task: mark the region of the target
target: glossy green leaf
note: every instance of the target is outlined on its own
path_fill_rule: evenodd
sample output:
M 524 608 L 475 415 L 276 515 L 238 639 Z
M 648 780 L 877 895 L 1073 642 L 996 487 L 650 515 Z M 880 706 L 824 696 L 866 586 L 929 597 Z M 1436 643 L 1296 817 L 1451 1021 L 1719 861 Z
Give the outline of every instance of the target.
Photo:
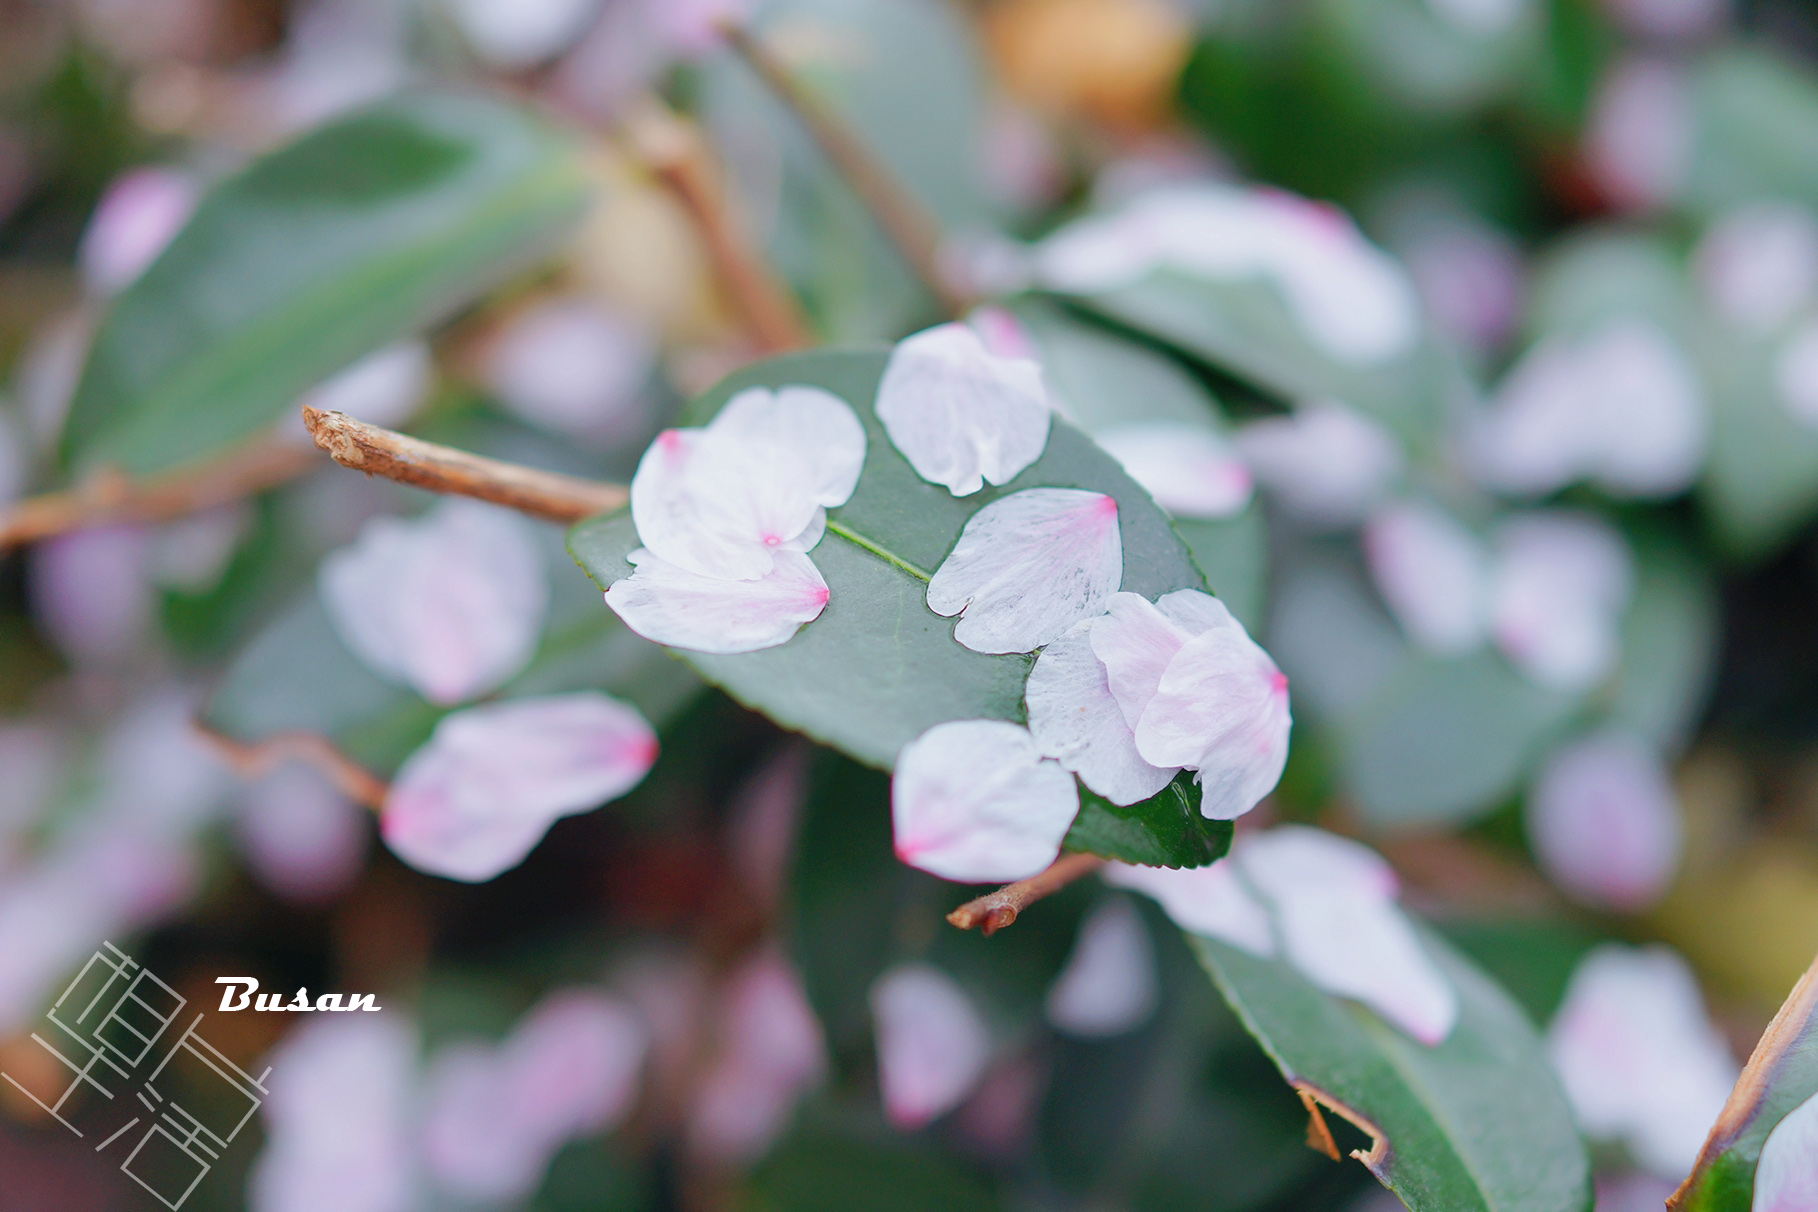
M 1080 786 L 1080 811 L 1063 842 L 1063 849 L 1092 853 L 1134 864 L 1175 868 L 1205 866 L 1229 852 L 1234 830 L 1231 821 L 1209 820 L 1200 813 L 1201 789 L 1190 773 L 1183 771 L 1155 797 L 1129 806 L 1117 805 Z
M 1704 1145 L 1692 1173 L 1667 1204 L 1674 1212 L 1752 1212 L 1756 1169 L 1768 1137 L 1788 1114 L 1818 1094 L 1818 966 L 1816 962 L 1797 984 L 1761 1038 Z
M 1288 1080 L 1362 1128 L 1373 1140 L 1360 1160 L 1414 1212 L 1588 1212 L 1592 1203 L 1589 1164 L 1570 1112 L 1532 1027 L 1507 994 L 1431 932 L 1422 930 L 1422 942 L 1461 995 L 1461 1018 L 1446 1042 L 1431 1048 L 1419 1044 L 1355 1003 L 1328 996 L 1281 959 L 1261 959 L 1216 940 L 1189 936 L 1214 982 Z
M 141 474 L 201 459 L 266 429 L 287 412 L 300 392 L 369 351 L 439 320 L 551 250 L 581 211 L 587 191 L 575 145 L 524 110 L 477 94 L 437 91 L 405 95 L 342 118 L 257 161 L 215 187 L 157 262 L 113 303 L 100 327 L 72 405 L 64 446 L 66 461 L 78 468 L 104 463 Z

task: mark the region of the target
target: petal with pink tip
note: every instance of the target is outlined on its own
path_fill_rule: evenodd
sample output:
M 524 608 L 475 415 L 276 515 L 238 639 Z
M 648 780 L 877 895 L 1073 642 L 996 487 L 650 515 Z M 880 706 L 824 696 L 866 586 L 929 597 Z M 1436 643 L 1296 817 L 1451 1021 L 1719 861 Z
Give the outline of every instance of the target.
M 956 497 L 980 491 L 985 481 L 1002 485 L 1039 458 L 1046 445 L 1051 417 L 1039 365 L 1030 360 L 992 355 L 971 327 L 951 322 L 910 336 L 895 346 L 879 385 L 875 410 L 895 446 L 924 480 L 943 485 Z
M 1077 622 L 1099 615 L 1121 582 L 1123 563 L 1117 504 L 1109 495 L 1076 489 L 1032 488 L 1006 496 L 981 509 L 968 520 L 955 546 L 930 580 L 926 599 L 931 610 L 946 617 L 961 615 L 953 636 L 964 647 L 983 653 L 1029 652 L 1059 637 Z
M 1553 882 L 1572 897 L 1595 907 L 1634 913 L 1650 906 L 1664 893 L 1678 865 L 1681 837 L 1678 802 L 1660 757 L 1632 736 L 1609 732 L 1568 744 L 1551 757 L 1528 798 L 1526 818 L 1528 836 L 1540 866 Z
M 790 1116 L 801 1096 L 820 1081 L 827 1067 L 824 1036 L 793 968 L 776 951 L 767 949 L 734 972 L 722 1003 L 721 1050 L 698 1088 L 689 1114 L 688 1143 L 694 1153 L 718 1161 L 751 1161 L 763 1155 L 787 1127 Z
M 656 734 L 633 707 L 595 691 L 571 694 L 506 701 L 463 710 L 442 718 L 428 742 L 405 761 L 386 798 L 381 819 L 381 835 L 394 852 L 421 871 L 470 882 L 486 881 L 523 860 L 557 818 L 591 809 L 626 793 L 640 782 L 657 757 Z
M 153 167 L 130 170 L 109 183 L 82 237 L 77 257 L 85 284 L 94 295 L 109 296 L 131 284 L 155 261 L 188 220 L 202 192 L 190 175 L 164 168 Z
M 608 588 L 604 601 L 633 631 L 647 639 L 672 647 L 715 654 L 750 652 L 779 645 L 790 640 L 801 626 L 819 617 L 828 600 L 829 589 L 809 555 L 780 549 L 774 554 L 772 571 L 757 580 L 724 580 L 698 575 L 663 561 L 642 547 L 627 556 L 637 571 Z
M 1398 441 L 1382 424 L 1335 400 L 1301 404 L 1291 416 L 1267 418 L 1249 423 L 1235 432 L 1232 440 L 1261 488 L 1269 492 L 1288 512 L 1313 525 L 1324 527 L 1348 525 L 1363 518 L 1402 473 L 1406 458 Z
M 1119 805 L 1135 804 L 1162 791 L 1176 771 L 1150 765 L 1137 753 L 1134 735 L 1107 683 L 1105 667 L 1093 652 L 1090 633 L 1103 620 L 1087 619 L 1044 648 L 1029 676 L 1024 690 L 1030 731 L 1043 756 L 1058 760 L 1063 768 L 1074 772 L 1091 790 Z
M 946 879 L 967 882 L 1006 882 L 1034 875 L 1053 861 L 1079 808 L 1075 779 L 1056 763 L 1042 759 L 1027 729 L 998 720 L 961 720 L 935 725 L 904 747 L 898 757 L 892 785 L 892 812 L 895 853 L 903 862 Z
M 1762 1147 L 1754 1178 L 1751 1212 L 1818 1212 L 1818 1094 L 1802 1102 L 1784 1117 L 1768 1135 Z
M 1218 519 L 1234 516 L 1250 503 L 1253 487 L 1250 472 L 1230 444 L 1208 427 L 1175 422 L 1158 421 L 1127 425 L 1093 433 L 1093 437 L 1168 513 L 1181 518 Z
M 1068 1034 L 1084 1038 L 1106 1038 L 1132 1031 L 1150 1019 L 1158 1002 L 1158 984 L 1154 951 L 1141 917 L 1126 898 L 1118 897 L 1106 901 L 1084 920 L 1065 968 L 1048 991 L 1044 1009 L 1049 1022 Z
M 1438 655 L 1461 655 L 1482 646 L 1488 634 L 1489 557 L 1478 539 L 1445 511 L 1423 502 L 1406 501 L 1386 507 L 1371 516 L 1363 532 L 1363 546 L 1369 569 L 1380 593 L 1409 637 L 1422 648 Z
M 555 992 L 542 1000 L 518 1022 L 500 1050 L 506 1080 L 502 1107 L 516 1131 L 544 1148 L 543 1163 L 563 1143 L 600 1132 L 625 1117 L 638 1093 L 640 1074 L 649 1045 L 648 1030 L 636 1012 L 623 1003 L 587 988 L 574 988 Z
M 1276 946 L 1267 912 L 1243 886 L 1229 860 L 1198 868 L 1176 869 L 1135 866 L 1111 861 L 1103 869 L 1103 878 L 1111 885 L 1141 892 L 1157 901 L 1172 920 L 1184 930 L 1211 937 L 1263 958 L 1274 954 Z
M 957 1106 L 981 1079 L 990 1053 L 990 1039 L 981 1016 L 962 987 L 942 971 L 926 964 L 903 964 L 885 973 L 870 989 L 870 1003 L 875 1024 L 880 1086 L 887 1116 L 895 1127 L 906 1130 L 918 1128 Z
M 317 584 L 338 636 L 375 672 L 410 686 L 433 703 L 449 706 L 491 691 L 522 669 L 535 652 L 548 602 L 547 567 L 526 521 L 509 511 L 464 498 L 449 498 L 417 519 L 378 518 L 369 523 L 355 543 L 330 554 L 322 565 Z

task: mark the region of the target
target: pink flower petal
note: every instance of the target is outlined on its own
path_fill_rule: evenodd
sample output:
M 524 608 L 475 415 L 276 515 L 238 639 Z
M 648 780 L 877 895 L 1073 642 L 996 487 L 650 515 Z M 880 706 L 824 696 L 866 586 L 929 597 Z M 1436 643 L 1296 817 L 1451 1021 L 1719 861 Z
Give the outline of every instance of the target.
M 1419 647 L 1438 655 L 1458 655 L 1478 649 L 1487 639 L 1489 582 L 1488 555 L 1478 538 L 1446 512 L 1422 501 L 1404 501 L 1375 512 L 1367 523 L 1362 536 L 1365 558 L 1379 591 L 1404 630 Z
M 511 511 L 463 498 L 448 498 L 417 519 L 377 518 L 367 524 L 355 544 L 332 553 L 321 566 L 317 585 L 338 635 L 375 672 L 411 687 L 431 702 L 448 706 L 490 692 L 523 668 L 535 653 L 548 603 L 547 569 L 528 523 Z
M 1324 527 L 1348 525 L 1364 518 L 1401 474 L 1406 460 L 1397 439 L 1381 424 L 1335 401 L 1304 404 L 1291 415 L 1250 422 L 1233 434 L 1233 441 L 1260 486 L 1270 492 L 1287 512 L 1308 523 Z
M 1589 514 L 1545 512 L 1521 515 L 1504 524 L 1497 536 L 1492 599 L 1492 633 L 1499 648 L 1527 678 L 1546 688 L 1572 692 L 1586 691 L 1601 682 L 1615 666 L 1620 648 L 1619 626 L 1632 589 L 1632 557 L 1624 540 L 1609 524 Z
M 1694 255 L 1694 268 L 1700 287 L 1720 315 L 1750 335 L 1768 335 L 1779 329 L 1818 293 L 1818 217 L 1806 206 L 1785 202 L 1757 202 L 1742 205 L 1725 214 L 1707 230 Z
M 885 973 L 872 987 L 870 998 L 875 1025 L 880 1086 L 887 1116 L 895 1127 L 906 1130 L 918 1128 L 957 1106 L 981 1079 L 990 1055 L 990 1041 L 985 1024 L 962 987 L 940 970 L 925 964 L 903 964 Z
M 792 967 L 772 949 L 746 962 L 730 979 L 723 1003 L 722 1048 L 699 1089 L 689 1117 L 688 1140 L 694 1153 L 717 1162 L 750 1162 L 762 1156 L 784 1131 L 800 1097 L 823 1079 L 827 1064 L 822 1032 Z
M 1046 445 L 1051 417 L 1039 366 L 1031 360 L 996 356 L 988 351 L 976 332 L 962 323 L 949 323 L 926 330 L 897 343 L 879 385 L 875 409 L 891 440 L 923 479 L 946 486 L 955 497 L 980 491 L 985 481 L 1003 485 L 1039 458 Z
M 1108 686 L 1132 735 L 1156 689 L 1167 666 L 1182 646 L 1199 631 L 1177 623 L 1140 595 L 1121 591 L 1108 598 L 1104 617 L 1093 620 L 1089 638 L 1093 652 L 1104 667 Z M 1166 597 L 1180 599 L 1188 591 L 1179 591 Z
M 36 624 L 77 666 L 118 667 L 136 656 L 153 629 L 156 604 L 149 578 L 149 531 L 137 526 L 115 526 L 76 531 L 54 537 L 36 545 L 30 553 L 29 586 Z
M 1042 760 L 1027 729 L 997 720 L 962 720 L 936 725 L 905 746 L 898 757 L 892 785 L 892 811 L 895 852 L 902 861 L 943 878 L 965 882 L 1006 882 L 1034 875 L 1058 857 L 1060 845 L 1079 809 L 1075 779 L 1054 762 Z
M 1105 494 L 1073 489 L 1031 488 L 1006 496 L 982 508 L 967 521 L 955 546 L 931 578 L 926 595 L 929 608 L 941 616 L 962 616 L 954 631 L 955 640 L 971 650 L 986 653 L 1029 652 L 1061 636 L 1078 621 L 1097 616 L 1122 581 L 1123 558 L 1116 500 Z
M 642 544 L 660 559 L 699 576 L 751 581 L 771 573 L 775 555 L 822 521 L 821 510 L 845 503 L 855 488 L 865 458 L 866 438 L 856 415 L 843 400 L 817 388 L 791 386 L 774 392 L 753 388 L 734 396 L 705 429 L 670 429 L 659 436 L 641 459 L 631 486 L 631 512 Z
M 1124 425 L 1092 435 L 1155 500 L 1157 504 L 1176 517 L 1214 519 L 1233 517 L 1249 504 L 1253 488 L 1250 473 L 1229 444 L 1209 427 L 1174 422 L 1159 421 Z
M 1108 899 L 1084 920 L 1068 962 L 1048 992 L 1044 1009 L 1049 1022 L 1062 1032 L 1082 1038 L 1103 1038 L 1124 1034 L 1141 1026 L 1153 1016 L 1158 1000 L 1158 983 L 1153 947 L 1140 915 L 1125 898 Z
M 254 874 L 283 898 L 301 904 L 317 904 L 333 899 L 356 879 L 364 858 L 367 841 L 366 813 L 311 769 L 289 763 L 269 773 L 248 787 L 239 807 L 237 832 Z
M 1025 694 L 1030 731 L 1043 756 L 1055 759 L 1099 795 L 1119 805 L 1135 804 L 1162 791 L 1176 771 L 1152 766 L 1137 753 L 1134 734 L 1108 684 L 1105 666 L 1094 653 L 1090 632 L 1103 621 L 1088 618 L 1045 647 L 1026 681 Z M 1112 600 L 1128 597 L 1147 603 L 1137 595 L 1116 594 Z
M 1679 862 L 1681 832 L 1677 799 L 1659 757 L 1634 738 L 1620 734 L 1603 734 L 1569 744 L 1552 756 L 1527 801 L 1527 831 L 1539 863 L 1552 881 L 1574 898 L 1596 907 L 1633 913 L 1649 907 L 1663 895 Z
M 1648 210 L 1671 202 L 1684 187 L 1695 143 L 1695 104 L 1683 67 L 1665 60 L 1634 55 L 1615 61 L 1598 85 L 1584 139 L 1584 158 L 1591 177 L 1617 206 L 1630 210 Z
M 645 423 L 646 409 L 639 407 L 639 396 L 651 375 L 656 355 L 655 334 L 645 325 L 627 320 L 579 298 L 546 301 L 515 316 L 485 355 L 484 372 L 487 383 L 515 415 L 555 432 L 609 440 L 628 437 Z
M 1175 924 L 1188 931 L 1215 938 L 1259 957 L 1271 956 L 1277 950 L 1267 912 L 1244 887 L 1229 860 L 1197 868 L 1178 870 L 1110 862 L 1103 869 L 1103 879 L 1113 886 L 1138 891 L 1155 899 Z
M 631 576 L 616 582 L 605 593 L 605 602 L 634 632 L 654 642 L 693 651 L 722 654 L 756 651 L 788 642 L 802 625 L 819 617 L 829 598 L 828 586 L 808 555 L 781 549 L 772 555 L 772 571 L 757 580 L 724 580 L 697 575 L 661 560 L 641 547 L 628 556 L 637 569 Z
M 444 716 L 429 741 L 405 762 L 387 795 L 380 828 L 385 841 L 406 863 L 433 874 L 473 882 L 488 880 L 523 860 L 557 818 L 591 809 L 626 793 L 640 782 L 658 755 L 656 736 L 636 709 L 596 691 L 570 694 L 508 701 L 471 708 Z
M 201 195 L 197 183 L 186 174 L 163 168 L 141 168 L 124 173 L 110 184 L 98 204 L 78 249 L 78 259 L 86 285 L 95 295 L 111 295 L 131 284 L 152 264 L 187 221 Z
M 1754 1178 L 1751 1212 L 1813 1212 L 1818 1209 L 1818 1094 L 1800 1103 L 1773 1128 L 1762 1147 Z

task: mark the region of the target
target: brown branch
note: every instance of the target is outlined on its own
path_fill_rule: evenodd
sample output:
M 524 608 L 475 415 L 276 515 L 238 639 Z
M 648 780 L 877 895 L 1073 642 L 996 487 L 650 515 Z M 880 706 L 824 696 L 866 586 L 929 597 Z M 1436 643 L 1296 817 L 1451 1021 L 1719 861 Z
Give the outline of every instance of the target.
M 279 732 L 255 743 L 242 742 L 226 736 L 197 721 L 192 723 L 195 730 L 235 772 L 246 778 L 255 778 L 288 761 L 297 761 L 314 768 L 350 799 L 376 810 L 382 807 L 388 789 L 386 783 L 344 754 L 327 737 L 304 731 Z
M 435 492 L 467 496 L 499 504 L 548 520 L 567 523 L 620 508 L 628 498 L 623 486 L 583 479 L 486 458 L 363 423 L 338 412 L 318 410 L 304 406 L 302 417 L 317 446 L 343 466 Z
M 241 449 L 221 458 L 136 480 L 112 471 L 99 471 L 71 490 L 29 498 L 0 513 L 0 551 L 72 531 L 127 522 L 150 523 L 174 519 L 250 496 L 298 477 L 321 464 L 317 452 L 292 444 L 272 442 Z
M 1031 904 L 1056 892 L 1100 867 L 1105 860 L 1097 855 L 1075 853 L 1063 855 L 1044 871 L 1028 879 L 1016 882 L 961 905 L 946 916 L 947 922 L 963 931 L 977 926 L 986 937 L 1015 922 L 1020 912 Z
M 901 256 L 950 316 L 962 318 L 975 302 L 950 282 L 940 265 L 940 236 L 936 224 L 909 192 L 833 109 L 798 80 L 785 65 L 742 26 L 728 22 L 719 27 L 726 41 L 800 121 L 819 149 L 868 209 Z
M 697 128 L 651 97 L 625 120 L 624 131 L 633 151 L 667 187 L 692 220 L 715 267 L 722 286 L 756 345 L 767 355 L 808 347 L 813 341 L 798 303 L 783 281 L 757 250 L 754 241 L 730 208 L 722 174 Z

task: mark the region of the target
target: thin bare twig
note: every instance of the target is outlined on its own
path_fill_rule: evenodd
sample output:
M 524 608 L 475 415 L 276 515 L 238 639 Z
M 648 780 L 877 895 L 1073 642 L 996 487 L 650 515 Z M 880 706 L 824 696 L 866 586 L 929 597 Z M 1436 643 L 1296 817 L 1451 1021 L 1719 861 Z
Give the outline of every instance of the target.
M 701 237 L 726 294 L 756 345 L 766 354 L 805 348 L 813 342 L 797 300 L 767 262 L 730 206 L 721 171 L 697 128 L 651 97 L 625 120 L 623 130 L 634 152 L 664 184 L 688 214 Z
M 796 116 L 820 150 L 867 208 L 906 262 L 949 315 L 962 318 L 975 302 L 949 281 L 940 264 L 940 237 L 937 225 L 889 169 L 869 149 L 834 110 L 798 80 L 784 64 L 743 27 L 727 21 L 719 29 L 730 46 Z
M 304 407 L 302 417 L 316 444 L 340 465 L 438 493 L 471 496 L 549 520 L 566 523 L 620 508 L 628 498 L 624 486 L 582 479 L 486 458 L 360 422 L 342 413 Z
M 977 926 L 986 937 L 1014 922 L 1022 910 L 1097 869 L 1106 860 L 1096 855 L 1076 853 L 1063 855 L 1041 873 L 965 903 L 948 914 L 945 920 L 961 930 L 969 930 Z
M 196 721 L 192 727 L 242 777 L 255 778 L 287 761 L 297 761 L 316 769 L 344 794 L 355 801 L 375 810 L 383 806 L 388 788 L 386 783 L 344 754 L 327 737 L 304 731 L 280 732 L 254 743 L 242 742 L 226 736 Z
M 298 477 L 322 464 L 318 452 L 296 445 L 272 442 L 245 448 L 224 457 L 136 481 L 117 472 L 100 471 L 73 489 L 29 498 L 0 513 L 0 551 L 72 531 L 119 523 L 166 521 L 251 496 Z

